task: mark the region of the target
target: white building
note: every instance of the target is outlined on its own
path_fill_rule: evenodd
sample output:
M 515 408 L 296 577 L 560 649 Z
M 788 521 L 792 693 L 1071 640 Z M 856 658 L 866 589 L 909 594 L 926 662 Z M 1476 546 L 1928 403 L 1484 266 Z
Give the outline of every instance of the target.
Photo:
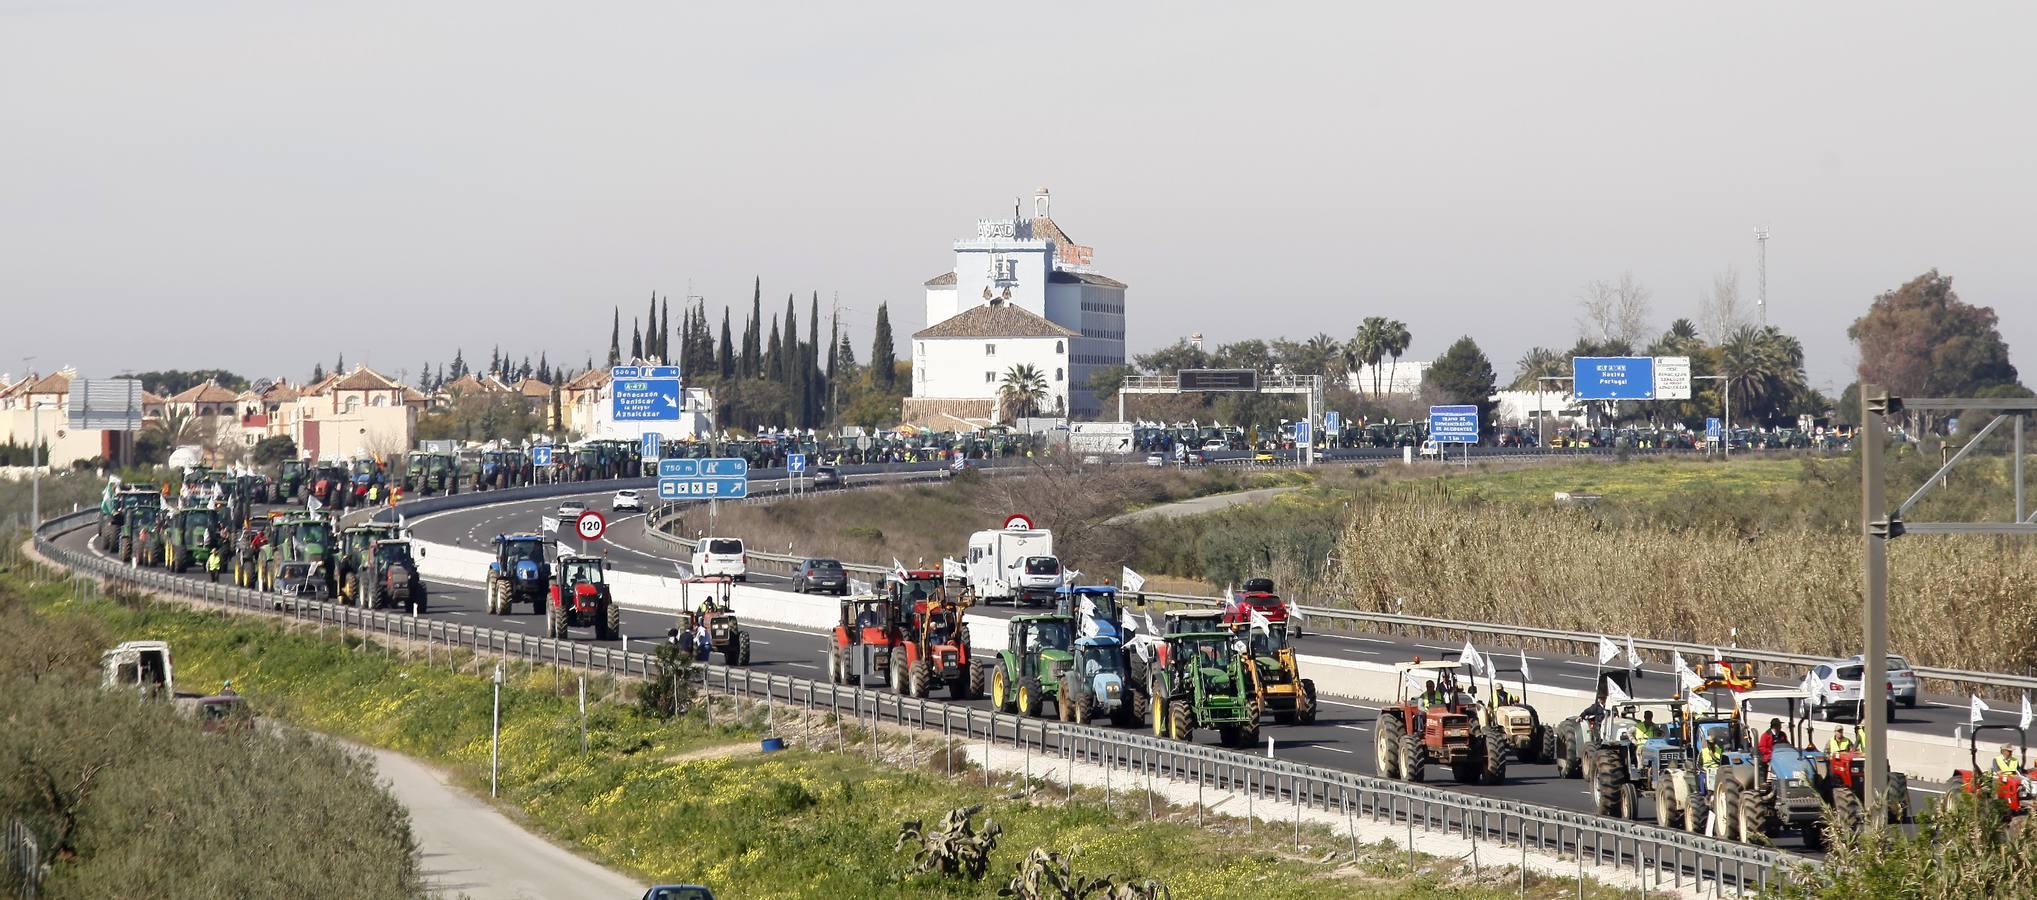
M 1380 395 L 1414 397 L 1419 396 L 1430 362 L 1424 361 L 1401 360 L 1396 363 L 1391 361 L 1383 362 L 1376 367 L 1364 364 L 1348 374 L 1347 387 L 1361 396 L 1372 396 L 1376 377 Z
M 1080 335 L 1029 310 L 993 297 L 986 305 L 975 306 L 914 334 L 912 395 L 906 421 L 915 422 L 946 416 L 974 423 L 998 420 L 997 400 L 1008 371 L 1027 364 L 1040 374 L 1047 393 L 1036 412 L 1041 415 L 1066 416 L 1073 392 L 1069 349 Z
M 1064 373 L 1057 383 L 1048 367 L 1050 389 L 1062 399 L 1064 412 L 1079 416 L 1099 414 L 1100 406 L 1086 385 L 1093 369 L 1125 363 L 1126 284 L 1091 271 L 1093 249 L 1072 241 L 1051 218 L 1049 192 L 1044 187 L 1034 195 L 1034 217 L 979 220 L 975 238 L 955 241 L 953 270 L 927 280 L 926 323 L 937 340 L 965 336 L 982 345 L 988 337 L 1016 341 L 1058 339 L 1065 350 L 1055 364 Z M 984 348 L 974 355 L 943 343 L 931 359 L 922 358 L 916 334 L 914 392 L 907 402 L 905 418 L 952 411 L 953 400 L 988 401 L 994 410 L 997 384 L 1015 361 L 1006 358 L 989 388 L 983 388 Z M 1040 328 L 1028 319 L 1002 313 L 955 330 L 966 335 L 935 331 L 948 321 L 995 302 L 1060 327 L 1060 333 Z M 1004 351 L 1048 361 L 1035 345 L 1019 343 Z M 981 333 L 993 322 L 1008 323 L 1020 333 L 997 335 Z M 943 367 L 952 364 L 960 366 L 955 372 L 926 372 L 921 366 Z

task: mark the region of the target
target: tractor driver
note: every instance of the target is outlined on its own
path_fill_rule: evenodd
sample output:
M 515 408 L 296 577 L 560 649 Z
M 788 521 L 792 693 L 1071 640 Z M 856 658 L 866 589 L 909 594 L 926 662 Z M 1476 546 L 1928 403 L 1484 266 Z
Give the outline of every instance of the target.
M 1855 749 L 1853 741 L 1848 738 L 1845 726 L 1837 726 L 1827 746 L 1827 753 L 1834 755 Z
M 2011 746 L 2005 743 L 2001 747 L 1998 755 L 1994 761 L 1993 772 L 1997 777 L 2011 775 L 2015 775 L 2018 771 L 2018 763 Z
M 1496 686 L 1494 694 L 1495 705 L 1500 706 L 1506 706 L 1511 705 L 1512 701 L 1511 695 L 1504 686 Z
M 1425 681 L 1425 688 L 1421 696 L 1422 705 L 1426 707 L 1437 706 L 1443 704 L 1443 695 L 1438 689 L 1435 680 Z
M 1772 761 L 1773 750 L 1777 746 L 1792 746 L 1792 741 L 1782 727 L 1782 721 L 1778 718 L 1772 718 L 1769 728 L 1763 732 L 1757 744 L 1757 749 L 1764 763 Z
M 1638 739 L 1655 739 L 1661 737 L 1661 728 L 1654 722 L 1653 710 L 1643 711 L 1643 719 L 1634 725 L 1633 735 Z
M 1707 736 L 1705 745 L 1700 752 L 1700 767 L 1708 771 L 1716 768 L 1723 763 L 1723 751 L 1720 739 L 1715 730 Z

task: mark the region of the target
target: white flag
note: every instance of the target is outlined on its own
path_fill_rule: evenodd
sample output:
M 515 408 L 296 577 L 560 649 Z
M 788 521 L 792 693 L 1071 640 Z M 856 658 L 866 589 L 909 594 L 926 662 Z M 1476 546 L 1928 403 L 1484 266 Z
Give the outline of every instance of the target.
M 322 509 L 324 505 L 314 495 L 307 498 L 307 512 L 314 513 Z
M 1970 724 L 1978 725 L 1983 722 L 1984 714 L 1991 709 L 1976 695 L 1971 695 Z
M 1707 714 L 1715 711 L 1715 706 L 1707 699 L 1693 690 L 1688 693 L 1689 707 L 1693 712 L 1700 714 Z
M 1145 581 L 1143 577 L 1128 567 L 1124 567 L 1121 576 L 1121 588 L 1126 591 L 1137 592 L 1142 591 Z
M 893 564 L 894 568 L 893 570 L 896 575 L 898 580 L 903 581 L 908 580 L 907 570 L 898 559 L 894 556 Z
M 1632 698 L 1621 688 L 1617 682 L 1608 679 L 1602 682 L 1606 689 L 1608 704 L 1628 701 Z
M 2027 731 L 2030 728 L 2033 721 L 2033 711 L 2029 696 L 2026 692 L 2021 699 L 2021 713 L 2019 721 L 2019 727 Z
M 1254 630 L 1270 633 L 1270 629 L 1271 623 L 1269 618 L 1256 608 L 1250 608 L 1250 628 Z
M 1525 654 L 1525 650 L 1520 650 L 1520 672 L 1524 683 L 1531 680 L 1531 676 L 1529 672 L 1528 659 Z
M 1150 612 L 1143 613 L 1144 619 L 1144 625 L 1147 632 L 1152 635 L 1157 636 L 1161 634 L 1161 631 L 1152 618 Z
M 1636 669 L 1640 668 L 1643 662 L 1636 652 L 1633 637 L 1629 634 L 1626 641 L 1626 653 L 1632 667 Z
M 1097 611 L 1094 602 L 1090 597 L 1086 595 L 1082 597 L 1080 605 L 1080 613 L 1084 618 L 1089 619 L 1095 618 Z
M 1461 654 L 1461 661 L 1468 665 L 1473 673 L 1483 674 L 1487 671 L 1485 661 L 1475 648 L 1471 641 L 1467 638 Z
M 1599 661 L 1601 665 L 1608 663 L 1618 656 L 1620 650 L 1607 636 L 1601 635 L 1599 649 Z
M 541 516 L 541 529 L 546 532 L 555 532 L 559 530 L 561 524 L 559 518 Z

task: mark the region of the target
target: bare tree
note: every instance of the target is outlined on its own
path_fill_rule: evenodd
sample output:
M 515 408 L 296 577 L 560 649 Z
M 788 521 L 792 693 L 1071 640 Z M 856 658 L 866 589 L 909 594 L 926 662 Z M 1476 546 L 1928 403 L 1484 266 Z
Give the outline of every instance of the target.
M 1722 343 L 1742 325 L 1749 324 L 1741 299 L 1737 269 L 1729 265 L 1724 271 L 1715 275 L 1709 293 L 1700 295 L 1699 322 L 1702 336 L 1712 344 Z
M 1601 342 L 1619 342 L 1636 346 L 1644 340 L 1650 329 L 1650 291 L 1636 280 L 1630 272 L 1623 272 L 1617 283 L 1597 280 L 1587 283 L 1579 292 L 1580 317 L 1578 321 L 1581 336 L 1589 337 L 1595 332 Z

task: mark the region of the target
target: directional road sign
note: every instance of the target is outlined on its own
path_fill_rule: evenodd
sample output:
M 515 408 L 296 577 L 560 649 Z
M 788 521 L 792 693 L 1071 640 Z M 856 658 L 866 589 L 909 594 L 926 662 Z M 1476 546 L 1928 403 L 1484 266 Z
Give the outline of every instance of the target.
M 1342 427 L 1341 414 L 1334 410 L 1324 412 L 1323 425 L 1326 434 L 1335 434 L 1340 432 Z
M 1312 434 L 1311 423 L 1304 420 L 1295 423 L 1295 443 L 1297 447 L 1306 447 L 1312 443 Z
M 664 500 L 713 499 L 739 499 L 747 496 L 748 465 L 746 460 L 739 458 L 711 458 L 707 459 L 667 459 L 659 461 L 658 498 Z
M 581 539 L 587 541 L 599 541 L 605 531 L 605 520 L 597 511 L 589 510 L 580 515 L 575 522 L 575 529 Z
M 657 460 L 661 455 L 661 433 L 647 431 L 642 434 L 642 442 L 641 455 L 643 459 Z
M 800 473 L 806 470 L 806 454 L 802 453 L 788 453 L 787 458 L 787 469 L 788 473 Z
M 1689 400 L 1692 395 L 1692 383 L 1690 357 L 1658 357 L 1654 359 L 1654 400 Z
M 1720 437 L 1722 433 L 1722 420 L 1718 417 L 1710 417 L 1706 418 L 1705 433 L 1707 441 L 1717 441 Z
M 1655 398 L 1654 359 L 1650 357 L 1574 357 L 1573 362 L 1574 397 L 1579 400 L 1646 400 Z
M 1429 417 L 1429 438 L 1436 443 L 1459 443 L 1474 444 L 1478 442 L 1480 433 L 1480 421 L 1479 410 L 1476 405 L 1431 406 Z
M 681 386 L 678 366 L 617 366 L 612 368 L 612 419 L 618 422 L 677 421 L 680 411 Z
M 538 445 L 531 448 L 533 466 L 552 466 L 552 447 L 548 445 Z

